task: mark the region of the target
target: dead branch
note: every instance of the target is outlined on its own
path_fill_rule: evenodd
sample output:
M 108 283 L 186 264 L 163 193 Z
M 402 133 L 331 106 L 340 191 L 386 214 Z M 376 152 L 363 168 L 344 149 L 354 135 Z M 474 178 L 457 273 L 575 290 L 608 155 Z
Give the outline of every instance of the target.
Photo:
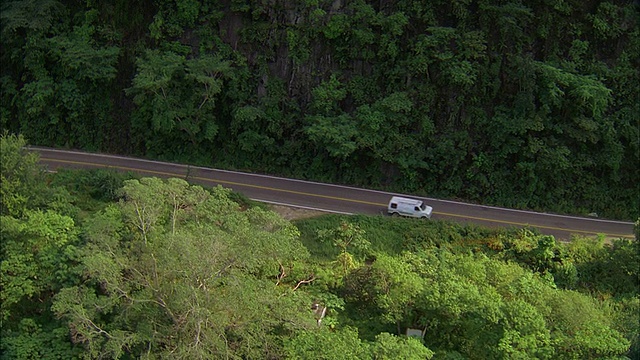
M 280 272 L 277 276 L 277 279 L 276 286 L 278 286 L 282 280 L 283 279 L 287 276 L 284 266 L 278 261 L 279 266 L 280 268 Z
M 315 275 L 313 274 L 311 274 L 308 279 L 304 280 L 300 280 L 297 284 L 293 289 L 293 291 L 297 290 L 302 284 L 306 284 L 310 283 L 316 279 Z

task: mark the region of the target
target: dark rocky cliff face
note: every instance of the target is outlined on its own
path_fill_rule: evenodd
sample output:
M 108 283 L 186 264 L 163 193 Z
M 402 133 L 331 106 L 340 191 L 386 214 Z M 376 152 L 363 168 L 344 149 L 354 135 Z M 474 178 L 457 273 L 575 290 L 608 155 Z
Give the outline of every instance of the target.
M 344 15 L 344 4 L 342 0 L 336 0 L 322 8 L 327 8 L 322 17 L 294 1 L 274 1 L 267 7 L 240 12 L 228 10 L 218 23 L 218 27 L 220 39 L 234 50 L 245 56 L 247 63 L 254 72 L 256 84 L 256 96 L 261 97 L 266 96 L 268 82 L 277 79 L 285 84 L 288 96 L 298 101 L 303 110 L 311 99 L 311 89 L 327 78 L 332 72 L 341 68 L 335 61 L 332 45 L 325 41 L 320 26 L 324 26 L 336 15 Z M 341 70 L 347 78 L 351 74 L 365 70 L 369 66 L 355 59 L 353 65 Z

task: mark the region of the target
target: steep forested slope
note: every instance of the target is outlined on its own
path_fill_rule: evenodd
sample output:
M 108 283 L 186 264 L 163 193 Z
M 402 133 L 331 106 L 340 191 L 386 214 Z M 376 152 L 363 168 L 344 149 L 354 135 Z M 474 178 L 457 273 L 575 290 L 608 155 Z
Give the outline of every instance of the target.
M 91 2 L 29 0 L 2 2 L 0 126 L 24 134 L 34 144 L 140 155 L 391 189 L 524 208 L 597 213 L 611 217 L 635 219 L 638 215 L 639 152 L 638 5 L 631 1 L 518 0 L 400 1 L 209 1 L 181 0 Z

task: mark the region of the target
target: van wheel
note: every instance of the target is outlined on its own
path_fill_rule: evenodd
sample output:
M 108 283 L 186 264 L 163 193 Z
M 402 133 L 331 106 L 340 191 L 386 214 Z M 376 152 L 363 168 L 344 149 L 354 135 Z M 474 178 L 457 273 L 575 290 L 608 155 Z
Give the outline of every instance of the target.
M 395 212 L 391 213 L 392 218 L 393 217 L 396 217 L 400 215 L 396 212 Z

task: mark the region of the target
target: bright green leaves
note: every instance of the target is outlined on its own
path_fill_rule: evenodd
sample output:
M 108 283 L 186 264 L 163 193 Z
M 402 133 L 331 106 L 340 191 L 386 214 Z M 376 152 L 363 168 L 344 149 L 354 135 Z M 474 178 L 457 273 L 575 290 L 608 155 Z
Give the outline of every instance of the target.
M 285 352 L 290 359 L 303 359 L 307 360 L 318 359 L 334 359 L 338 360 L 365 359 L 371 359 L 367 345 L 359 339 L 357 329 L 349 328 L 345 328 L 338 331 L 330 331 L 324 328 L 315 331 L 306 331 L 300 332 L 290 341 L 285 344 Z
M 28 152 L 25 148 L 27 144 L 23 136 L 20 136 L 4 133 L 0 135 L 0 165 L 1 169 L 0 174 L 0 215 L 5 215 L 19 217 L 25 210 L 28 206 L 33 205 L 33 202 L 38 194 L 35 193 L 44 191 L 44 186 L 43 171 L 38 164 L 38 155 L 34 153 Z
M 51 292 L 56 290 L 60 287 L 74 281 L 75 274 L 72 264 L 76 257 L 76 230 L 72 219 L 54 212 L 26 211 L 24 219 L 20 220 L 5 216 L 0 217 L 2 232 L 2 253 L 0 267 L 2 275 L 0 282 L 2 290 L 0 294 L 3 305 L 2 310 L 2 322 L 6 321 L 12 315 L 17 317 L 19 313 L 17 306 L 31 307 L 27 303 L 37 297 L 44 301 Z
M 632 4 L 628 4 L 625 6 L 617 6 L 610 2 L 606 1 L 599 4 L 596 13 L 593 15 L 589 16 L 596 36 L 601 39 L 613 40 L 618 38 L 630 30 L 630 25 L 634 20 L 631 19 L 638 13 L 634 14 L 637 9 L 634 9 Z
M 103 210 L 94 214 L 91 218 L 87 219 L 83 227 L 83 237 L 87 243 L 81 249 L 85 275 L 99 283 L 102 291 L 108 294 L 123 293 L 126 286 L 121 274 L 129 265 L 126 253 L 134 249 L 132 245 L 121 244 L 120 240 L 129 233 L 125 224 L 121 208 L 115 205 L 110 205 Z
M 375 341 L 372 345 L 372 353 L 373 359 L 380 360 L 388 360 L 399 359 L 416 360 L 431 359 L 435 353 L 426 347 L 417 339 L 410 337 L 405 337 L 395 336 L 388 333 L 381 333 L 376 336 Z
M 378 107 L 392 113 L 403 114 L 409 114 L 413 109 L 414 105 L 409 96 L 407 92 L 397 92 L 393 93 L 386 97 L 381 99 Z
M 353 254 L 354 252 L 361 256 L 368 253 L 370 243 L 365 237 L 365 232 L 356 225 L 344 221 L 339 227 L 332 229 L 327 229 L 319 230 L 318 237 L 321 241 L 331 241 L 335 247 L 339 249 L 340 252 L 337 257 L 336 262 L 337 266 L 341 269 L 342 276 L 346 276 L 349 271 L 357 267 L 358 262 L 357 259 Z
M 82 249 L 85 285 L 63 289 L 56 297 L 53 309 L 57 315 L 65 319 L 73 331 L 73 341 L 84 346 L 91 356 L 119 357 L 128 354 L 140 355 L 144 353 L 188 359 L 233 356 L 255 358 L 262 356 L 266 348 L 276 356 L 280 350 L 277 337 L 295 329 L 312 326 L 309 296 L 292 288 L 274 286 L 281 266 L 291 267 L 294 262 L 306 259 L 309 255 L 298 239 L 299 233 L 295 227 L 274 213 L 258 208 L 243 210 L 230 199 L 228 190 L 217 188 L 207 190 L 178 179 L 143 178 L 125 181 L 119 204 L 110 206 L 86 221 L 84 233 L 88 244 Z
M 220 255 L 227 266 L 246 270 L 253 274 L 277 271 L 277 260 L 297 259 L 306 257 L 306 252 L 297 241 L 299 234 L 296 228 L 273 213 L 257 208 L 239 212 L 239 205 L 229 199 L 227 190 L 216 188 L 208 192 L 198 186 L 191 186 L 184 180 L 173 178 L 165 181 L 158 178 L 143 178 L 139 180 L 127 180 L 122 190 L 123 198 L 120 203 L 124 221 L 146 246 L 151 246 L 153 242 L 162 242 L 168 248 L 181 245 L 174 244 L 172 238 L 187 236 L 193 241 L 200 242 L 217 238 L 226 240 L 213 242 L 208 245 L 202 242 L 201 246 L 211 246 L 211 253 Z M 201 235 L 204 240 L 198 240 Z
M 314 89 L 312 107 L 315 114 L 307 115 L 306 122 L 309 124 L 305 131 L 311 141 L 324 148 L 334 158 L 345 159 L 361 148 L 372 143 L 381 143 L 383 134 L 380 130 L 385 126 L 385 122 L 389 120 L 383 112 L 378 112 L 365 105 L 354 114 L 343 113 L 339 112 L 339 103 L 347 97 L 348 93 L 346 86 L 339 81 L 336 76 L 331 76 L 331 78 Z M 386 105 L 395 109 L 405 110 L 411 107 L 410 100 L 401 96 L 394 96 L 388 100 Z M 387 108 L 384 103 L 380 105 L 383 109 Z
M 203 87 L 202 96 L 202 101 L 198 106 L 198 110 L 206 106 L 208 102 L 215 102 L 216 98 L 222 91 L 224 79 L 231 75 L 232 70 L 230 61 L 224 61 L 220 58 L 209 55 L 205 55 L 186 62 L 186 72 L 185 79 L 193 82 Z M 214 134 L 207 134 L 210 140 Z
M 561 259 L 562 249 L 553 236 L 538 235 L 527 229 L 522 229 L 516 234 L 512 234 L 508 236 L 501 236 L 491 246 L 495 249 L 500 249 L 499 257 L 507 261 L 514 260 L 535 272 L 542 274 L 548 274 L 561 265 Z
M 321 240 L 324 241 L 328 240 L 333 242 L 333 245 L 340 249 L 341 254 L 353 249 L 360 253 L 366 253 L 371 243 L 365 238 L 365 232 L 359 226 L 344 221 L 340 226 L 334 229 L 324 229 L 320 231 L 318 235 Z
M 144 178 L 140 180 L 126 180 L 122 191 L 124 199 L 121 203 L 123 207 L 123 211 L 129 224 L 139 231 L 145 243 L 146 243 L 150 232 L 155 228 L 159 221 L 166 220 L 167 207 L 162 194 L 165 190 L 163 181 L 158 178 Z
M 332 158 L 345 159 L 356 153 L 366 152 L 365 156 L 398 164 L 404 168 L 408 167 L 408 163 L 419 163 L 418 157 L 422 154 L 421 148 L 415 143 L 414 136 L 406 133 L 410 128 L 410 124 L 415 123 L 414 115 L 416 111 L 414 103 L 407 92 L 395 92 L 379 99 L 371 105 L 366 104 L 358 107 L 353 114 L 343 113 L 332 116 L 322 115 L 336 113 L 338 103 L 344 99 L 349 93 L 345 87 L 333 76 L 329 81 L 315 89 L 313 107 L 319 113 L 315 115 L 307 115 L 306 120 L 309 125 L 305 130 L 311 141 L 325 149 Z
M 546 298 L 552 310 L 547 318 L 548 326 L 552 331 L 552 336 L 558 359 L 579 359 L 599 356 L 604 357 L 624 354 L 629 348 L 629 342 L 621 336 L 619 332 L 614 329 L 611 319 L 606 317 L 602 308 L 594 299 L 576 292 L 564 291 L 557 291 Z
M 50 210 L 33 210 L 38 207 L 45 207 L 44 203 L 52 204 L 69 199 L 55 199 L 50 196 L 50 190 L 45 185 L 42 170 L 37 163 L 39 157 L 25 149 L 26 143 L 23 137 L 4 134 L 0 137 L 1 151 L 1 193 L 0 224 L 1 240 L 0 270 L 2 274 L 0 278 L 0 298 L 3 304 L 1 318 L 4 323 L 11 315 L 17 318 L 37 303 L 29 303 L 35 298 L 40 298 L 44 302 L 49 300 L 50 292 L 71 281 L 74 275 L 72 266 L 75 256 L 76 231 L 74 222 L 71 218 Z
M 150 92 L 159 96 L 166 98 L 169 86 L 173 77 L 183 69 L 185 59 L 184 56 L 171 52 L 148 51 L 145 55 L 138 60 L 138 72 L 136 76 L 133 80 L 133 88 L 129 91 L 137 93 L 133 100 L 140 104 L 144 99 L 144 92 Z
M 577 104 L 577 108 L 569 114 L 576 116 L 575 110 L 593 117 L 597 117 L 603 114 L 611 101 L 611 91 L 600 81 L 590 76 L 576 75 L 545 63 L 537 63 L 536 65 L 547 85 L 541 89 L 548 89 L 543 93 L 543 99 L 545 103 L 552 104 L 559 107 L 565 107 L 569 108 Z
M 332 331 L 322 328 L 315 331 L 308 330 L 300 332 L 292 339 L 286 342 L 285 347 L 287 358 L 294 359 L 324 359 L 328 360 L 374 359 L 386 360 L 399 359 L 415 360 L 432 358 L 433 352 L 427 348 L 416 339 L 396 336 L 386 333 L 381 333 L 375 337 L 375 341 L 369 343 L 359 339 L 357 329 L 346 327 L 338 330 Z
M 380 309 L 384 320 L 394 323 L 403 320 L 414 304 L 417 296 L 423 292 L 425 284 L 419 276 L 414 272 L 409 264 L 391 256 L 379 255 L 371 267 L 373 282 L 373 294 L 377 294 L 376 303 Z
M 107 321 L 102 319 L 102 316 L 108 315 L 114 310 L 115 300 L 107 297 L 99 297 L 91 289 L 82 286 L 62 289 L 56 296 L 55 301 L 51 309 L 54 313 L 68 321 L 70 326 L 71 343 L 81 345 L 84 349 L 85 356 L 89 358 L 96 358 L 107 356 L 117 359 L 123 356 L 125 349 L 135 346 L 139 336 L 143 337 L 147 334 L 136 334 L 123 332 L 110 327 Z
M 57 36 L 51 39 L 51 53 L 62 65 L 62 74 L 67 78 L 82 81 L 93 81 L 102 82 L 114 79 L 117 71 L 115 65 L 120 49 L 116 47 L 96 47 L 95 40 L 92 39 L 94 32 L 89 24 L 84 24 L 83 26 L 77 27 L 73 33 L 68 36 Z
M 75 284 L 78 280 L 79 273 L 76 267 L 78 258 L 78 232 L 74 220 L 53 210 L 58 208 L 71 209 L 69 194 L 59 189 L 49 188 L 44 180 L 43 171 L 37 163 L 39 156 L 26 150 L 26 142 L 22 137 L 5 134 L 0 137 L 1 168 L 0 249 L 0 327 L 1 331 L 0 354 L 3 359 L 70 358 L 72 346 L 67 342 L 68 335 L 55 319 L 50 318 L 49 308 L 54 294 L 63 287 Z
M 328 80 L 322 83 L 315 88 L 312 93 L 313 95 L 313 99 L 312 108 L 322 115 L 329 115 L 335 114 L 339 109 L 339 102 L 344 100 L 347 94 L 345 87 L 335 75 L 332 75 Z
M 312 124 L 305 130 L 311 141 L 319 145 L 328 152 L 331 157 L 342 159 L 348 158 L 353 152 L 357 150 L 357 145 L 354 138 L 357 134 L 357 130 L 354 126 L 351 116 L 347 114 L 343 114 L 337 116 L 329 117 L 321 115 L 313 115 L 307 116 L 307 121 Z
M 518 266 L 491 259 L 485 256 L 456 255 L 441 250 L 396 256 L 379 255 L 373 264 L 354 270 L 344 281 L 349 304 L 383 322 L 396 322 L 404 328 L 416 328 L 425 330 L 425 342 L 430 348 L 448 352 L 455 351 L 471 359 L 502 358 L 555 358 L 570 359 L 578 352 L 582 358 L 597 354 L 609 356 L 625 354 L 630 344 L 619 332 L 607 314 L 607 310 L 588 296 L 576 292 L 556 290 L 546 279 Z M 609 340 L 601 342 L 598 337 Z
M 402 38 L 410 21 L 409 17 L 404 12 L 391 10 L 387 13 L 364 1 L 356 1 L 347 4 L 343 10 L 336 13 L 332 9 L 326 17 L 326 25 L 321 27 L 322 41 L 327 40 L 335 46 L 337 59 L 340 64 L 347 65 L 349 60 L 356 59 L 367 62 L 375 61 L 376 58 L 383 58 L 394 59 L 401 58 Z
M 505 357 L 510 358 L 526 359 L 531 357 L 545 359 L 553 358 L 554 351 L 551 345 L 552 341 L 543 316 L 534 306 L 524 300 L 514 299 L 505 303 L 502 310 L 504 313 L 504 320 L 506 329 L 503 334 L 497 345 L 499 351 L 503 353 Z

